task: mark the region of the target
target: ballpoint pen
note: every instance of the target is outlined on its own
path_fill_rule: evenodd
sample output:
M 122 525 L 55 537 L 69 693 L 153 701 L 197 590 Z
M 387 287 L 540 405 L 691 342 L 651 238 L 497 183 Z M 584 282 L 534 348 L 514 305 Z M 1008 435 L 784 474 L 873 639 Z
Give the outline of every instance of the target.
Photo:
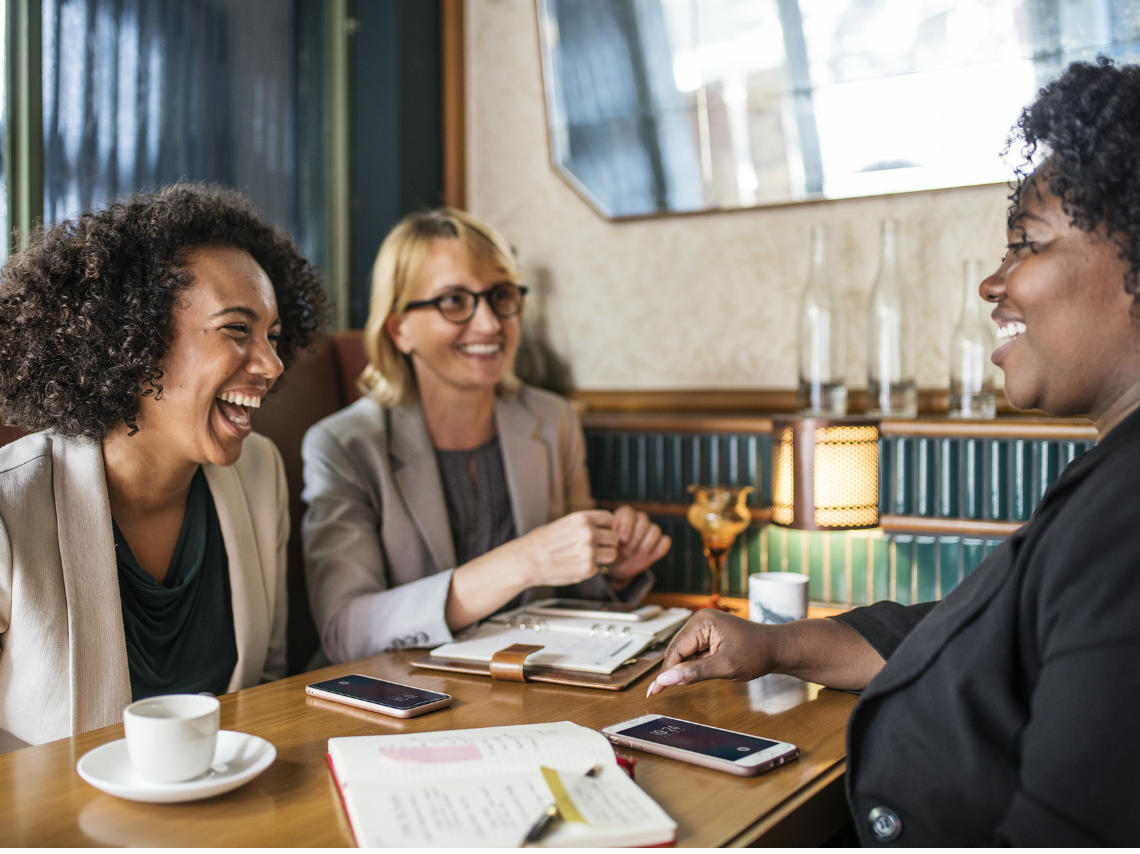
M 526 833 L 521 844 L 526 845 L 540 840 L 546 833 L 555 821 L 561 820 L 562 816 L 557 803 L 551 803 L 544 810 L 542 814 L 530 827 Z M 602 768 L 601 764 L 596 764 L 585 772 L 584 777 L 595 777 L 601 772 Z

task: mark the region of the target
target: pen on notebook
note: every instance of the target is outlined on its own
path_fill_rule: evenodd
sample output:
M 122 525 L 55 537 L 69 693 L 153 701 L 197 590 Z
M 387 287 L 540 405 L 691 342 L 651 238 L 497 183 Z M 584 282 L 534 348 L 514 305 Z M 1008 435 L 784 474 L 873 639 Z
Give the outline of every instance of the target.
M 522 845 L 526 845 L 540 840 L 546 833 L 554 822 L 562 818 L 557 803 L 551 803 L 545 809 L 542 814 L 530 827 L 523 838 Z M 601 772 L 602 768 L 601 764 L 595 764 L 584 773 L 584 777 L 595 777 Z

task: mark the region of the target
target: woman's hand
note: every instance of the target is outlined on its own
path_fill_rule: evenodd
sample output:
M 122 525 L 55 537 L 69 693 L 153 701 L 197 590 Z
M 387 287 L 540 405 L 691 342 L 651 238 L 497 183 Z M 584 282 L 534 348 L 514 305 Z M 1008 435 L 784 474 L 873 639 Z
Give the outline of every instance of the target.
M 732 616 L 721 611 L 706 609 L 698 612 L 680 629 L 667 648 L 662 664 L 662 670 L 648 688 L 646 696 L 651 696 L 672 685 L 683 685 L 712 678 L 720 678 L 742 681 L 754 679 L 770 671 L 769 636 L 773 627 Z
M 521 550 L 528 567 L 528 586 L 566 586 L 578 583 L 596 574 L 602 566 L 612 565 L 618 559 L 618 535 L 614 523 L 614 514 L 604 510 L 588 510 L 572 513 L 537 528 L 500 548 Z
M 613 529 L 617 536 L 616 559 L 609 564 L 608 577 L 615 588 L 620 589 L 628 585 L 631 580 L 667 554 L 671 546 L 671 538 L 663 534 L 659 526 L 651 522 L 645 512 L 635 510 L 628 505 L 623 505 L 613 512 Z
M 693 616 L 674 637 L 666 651 L 660 672 L 646 692 L 649 697 L 672 685 L 684 685 L 712 678 L 747 681 L 775 671 L 841 690 L 863 690 L 884 666 L 884 659 L 858 632 L 841 622 L 829 619 L 805 619 L 778 625 L 759 624 L 711 609 L 704 609 Z

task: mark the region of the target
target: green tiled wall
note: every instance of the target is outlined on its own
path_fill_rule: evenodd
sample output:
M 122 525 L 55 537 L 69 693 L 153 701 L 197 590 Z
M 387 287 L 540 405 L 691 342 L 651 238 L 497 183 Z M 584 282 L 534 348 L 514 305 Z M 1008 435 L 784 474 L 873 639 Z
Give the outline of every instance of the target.
M 809 575 L 811 600 L 836 605 L 859 605 L 886 598 L 906 603 L 942 598 L 1000 544 L 1002 539 L 928 534 L 885 534 L 881 532 L 807 532 L 757 524 L 743 534 L 729 557 L 723 593 L 746 597 L 748 574 L 761 571 L 798 571 Z M 1040 497 L 1068 463 L 1092 446 L 1093 442 L 1028 439 L 968 439 L 888 436 L 880 440 L 880 512 L 919 517 L 1017 521 L 1026 520 Z M 686 434 L 587 430 L 587 456 L 593 494 L 597 500 L 688 504 L 687 484 L 696 482 L 753 485 L 752 507 L 769 507 L 771 438 L 766 434 Z M 682 517 L 672 515 L 653 518 L 674 540 L 673 550 L 656 568 L 657 589 L 666 592 L 708 592 L 709 574 L 699 536 Z
M 767 473 L 771 452 L 771 437 L 765 434 L 696 434 L 587 431 L 587 457 L 593 495 L 597 499 L 660 502 L 689 502 L 687 486 L 694 483 L 718 483 L 736 486 L 752 485 L 754 490 L 748 499 L 751 506 L 764 507 L 771 504 Z
M 880 507 L 882 512 L 897 515 L 1012 521 L 1022 521 L 1028 518 L 1037 501 L 1068 463 L 1092 446 L 1094 442 L 1016 439 L 992 439 L 888 436 L 880 439 Z

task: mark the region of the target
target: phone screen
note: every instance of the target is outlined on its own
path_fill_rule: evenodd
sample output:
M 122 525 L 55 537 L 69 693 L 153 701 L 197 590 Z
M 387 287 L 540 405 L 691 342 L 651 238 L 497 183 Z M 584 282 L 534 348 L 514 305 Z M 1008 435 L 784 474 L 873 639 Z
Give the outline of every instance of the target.
M 686 721 L 663 717 L 621 731 L 621 735 L 731 761 L 761 752 L 775 746 L 777 742 L 761 738 L 714 728 Z
M 636 603 L 628 602 L 582 600 L 566 599 L 555 599 L 542 604 L 543 609 L 585 611 L 583 610 L 617 613 L 633 613 L 643 606 Z
M 447 695 L 376 679 L 354 675 L 346 676 L 313 684 L 312 687 L 343 696 L 369 701 L 396 709 L 407 710 L 446 698 Z

